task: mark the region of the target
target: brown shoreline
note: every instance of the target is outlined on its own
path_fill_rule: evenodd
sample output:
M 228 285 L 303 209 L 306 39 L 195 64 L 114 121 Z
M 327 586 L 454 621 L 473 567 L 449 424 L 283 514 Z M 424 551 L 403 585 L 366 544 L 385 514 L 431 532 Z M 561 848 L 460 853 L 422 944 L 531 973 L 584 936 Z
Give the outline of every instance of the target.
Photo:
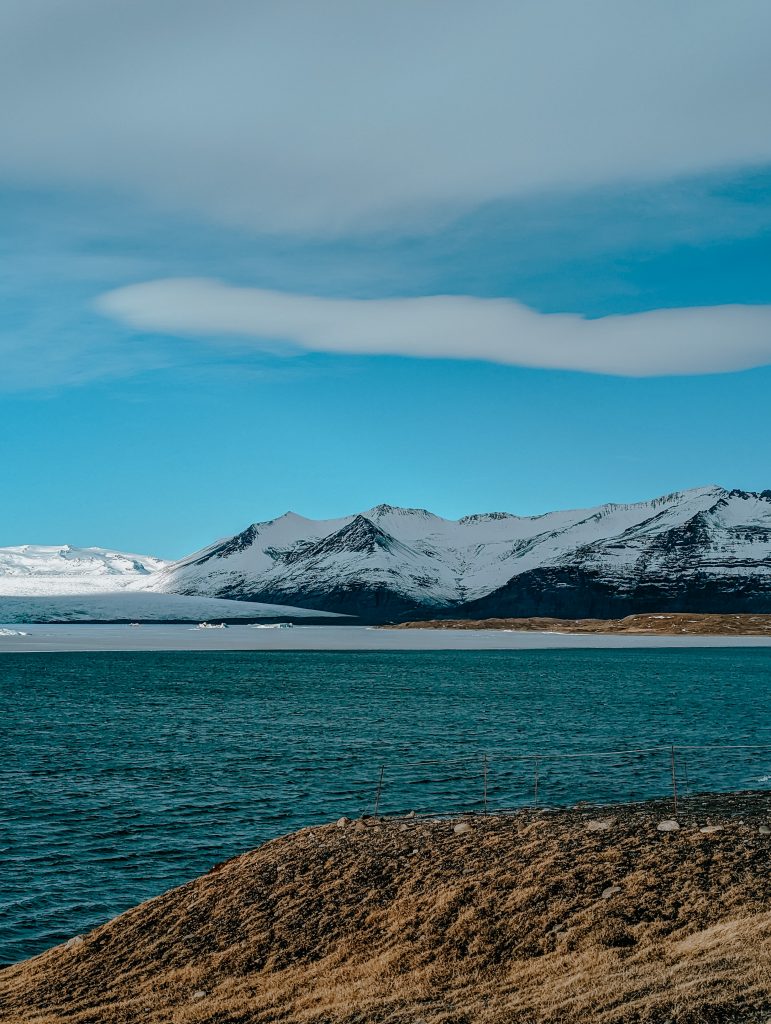
M 620 619 L 567 619 L 547 617 L 465 619 L 439 619 L 417 620 L 384 626 L 388 629 L 438 629 L 503 630 L 533 632 L 559 632 L 563 633 L 656 635 L 771 636 L 771 614 L 646 613 L 633 615 Z

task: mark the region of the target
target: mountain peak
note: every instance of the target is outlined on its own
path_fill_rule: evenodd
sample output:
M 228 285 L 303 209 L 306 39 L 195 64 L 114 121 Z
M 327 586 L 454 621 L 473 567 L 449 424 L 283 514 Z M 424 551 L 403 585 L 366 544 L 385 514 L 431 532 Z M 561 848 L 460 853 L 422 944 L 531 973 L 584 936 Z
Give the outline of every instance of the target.
M 345 551 L 371 554 L 378 548 L 390 548 L 395 540 L 365 515 L 359 514 L 337 531 L 320 541 L 313 550 L 314 555 Z
M 245 530 L 222 542 L 217 544 L 208 550 L 202 555 L 194 560 L 194 564 L 201 565 L 212 559 L 226 558 L 238 552 L 244 551 L 253 545 L 260 532 L 260 524 L 250 524 Z
M 489 513 L 480 513 L 467 515 L 458 520 L 458 523 L 463 525 L 467 524 L 500 521 L 511 519 L 517 519 L 518 517 L 510 513 L 502 512 L 491 512 Z
M 381 503 L 361 515 L 378 517 L 388 515 L 406 516 L 428 518 L 435 518 L 433 514 L 426 509 L 418 508 L 412 508 L 393 506 L 385 503 Z

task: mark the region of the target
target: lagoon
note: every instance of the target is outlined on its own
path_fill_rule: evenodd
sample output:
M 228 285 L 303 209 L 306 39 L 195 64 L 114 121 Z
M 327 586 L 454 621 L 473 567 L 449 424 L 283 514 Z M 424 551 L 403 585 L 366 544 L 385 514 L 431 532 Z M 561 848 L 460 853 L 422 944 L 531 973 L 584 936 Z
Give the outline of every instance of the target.
M 656 646 L 600 649 L 593 644 L 568 649 L 454 650 L 288 650 L 53 653 L 6 653 L 0 660 L 0 695 L 3 703 L 0 814 L 0 962 L 7 963 L 37 953 L 274 836 L 306 825 L 373 811 L 376 799 L 382 813 L 482 811 L 485 789 L 490 811 L 533 803 L 533 754 L 538 754 L 538 802 L 545 804 L 638 799 L 670 792 L 670 744 L 677 744 L 677 773 L 683 799 L 698 791 L 771 788 L 771 651 L 766 647 L 674 647 L 657 641 Z M 295 630 L 253 631 L 280 640 Z M 412 633 L 375 631 L 380 636 L 412 639 Z M 729 743 L 736 749 L 701 749 Z

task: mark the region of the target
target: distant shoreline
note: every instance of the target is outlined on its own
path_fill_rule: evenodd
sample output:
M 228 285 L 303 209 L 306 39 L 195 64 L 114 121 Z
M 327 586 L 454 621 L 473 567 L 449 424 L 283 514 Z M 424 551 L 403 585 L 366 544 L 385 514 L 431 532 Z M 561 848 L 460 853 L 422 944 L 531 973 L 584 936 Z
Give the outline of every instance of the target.
M 631 650 L 771 647 L 771 635 L 634 633 L 630 632 L 569 632 L 547 627 L 514 630 L 507 626 L 480 628 L 468 623 L 459 628 L 448 622 L 433 626 L 392 628 L 343 625 L 328 626 L 296 625 L 291 629 L 256 629 L 246 625 L 233 625 L 226 629 L 196 629 L 193 624 L 143 624 L 138 628 L 123 624 L 34 624 L 14 623 L 9 625 L 10 634 L 0 634 L 0 653 L 176 652 L 261 651 L 398 652 L 465 651 Z
M 553 632 L 567 634 L 622 634 L 640 636 L 664 636 L 771 637 L 771 614 L 658 613 L 632 615 L 619 619 L 599 619 L 595 618 L 567 619 L 548 617 L 504 618 L 490 618 L 478 620 L 448 619 L 419 620 L 385 626 L 389 629 L 437 629 L 504 630 L 520 632 Z

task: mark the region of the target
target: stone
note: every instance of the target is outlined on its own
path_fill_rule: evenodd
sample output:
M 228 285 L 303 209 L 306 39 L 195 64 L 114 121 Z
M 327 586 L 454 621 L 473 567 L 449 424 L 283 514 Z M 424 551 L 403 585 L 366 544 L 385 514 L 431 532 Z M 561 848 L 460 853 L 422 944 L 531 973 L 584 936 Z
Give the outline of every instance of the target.
M 723 826 L 718 824 L 713 825 L 709 825 L 703 826 L 698 830 L 702 833 L 706 834 L 710 834 L 718 832 L 723 830 Z
M 603 890 L 600 898 L 604 900 L 609 899 L 622 891 L 621 887 L 617 885 L 611 885 Z
M 406 824 L 401 824 L 399 827 L 399 831 L 402 832 L 406 832 L 408 828 Z
M 611 818 L 604 819 L 592 819 L 586 823 L 586 829 L 589 831 L 603 831 L 611 829 L 615 823 L 615 819 Z
M 69 949 L 76 948 L 82 946 L 85 942 L 85 938 L 81 935 L 76 935 L 68 940 L 65 945 L 65 948 Z
M 658 823 L 657 830 L 663 832 L 671 832 L 679 830 L 680 827 L 678 822 L 672 819 L 668 819 Z
M 208 994 L 203 990 L 198 990 L 192 993 L 192 999 L 199 1000 L 205 998 Z
M 466 822 L 460 822 L 455 825 L 453 829 L 454 833 L 459 834 L 467 833 L 471 831 L 471 825 Z
M 344 817 L 339 818 L 336 823 L 338 827 L 342 828 L 351 823 L 348 817 L 342 816 Z
M 758 830 L 760 835 L 771 835 L 771 828 L 767 825 L 760 825 Z

